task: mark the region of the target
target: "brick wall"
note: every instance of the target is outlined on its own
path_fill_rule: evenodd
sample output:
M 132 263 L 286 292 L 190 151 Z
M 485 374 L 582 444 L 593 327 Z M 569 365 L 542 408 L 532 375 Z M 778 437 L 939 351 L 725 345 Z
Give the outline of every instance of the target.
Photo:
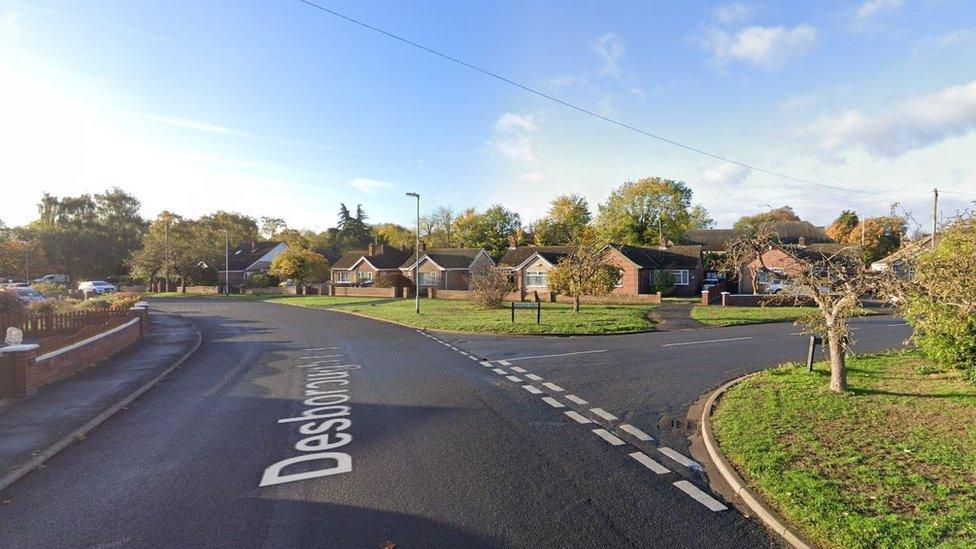
M 350 296 L 373 297 L 381 297 L 394 298 L 398 297 L 398 288 L 392 288 L 358 287 L 350 286 L 331 286 L 331 295 L 336 296 Z
M 605 296 L 582 296 L 580 302 L 586 304 L 606 304 L 610 305 L 641 304 L 660 304 L 663 296 L 659 293 L 653 294 L 634 294 L 612 293 Z M 573 303 L 573 297 L 564 295 L 558 294 L 555 297 L 555 301 L 559 303 Z
M 771 295 L 739 294 L 733 294 L 726 292 L 722 292 L 721 297 L 721 306 L 728 306 L 759 307 L 761 306 L 774 307 L 813 306 L 814 304 L 811 299 L 802 297 L 788 298 L 783 298 Z

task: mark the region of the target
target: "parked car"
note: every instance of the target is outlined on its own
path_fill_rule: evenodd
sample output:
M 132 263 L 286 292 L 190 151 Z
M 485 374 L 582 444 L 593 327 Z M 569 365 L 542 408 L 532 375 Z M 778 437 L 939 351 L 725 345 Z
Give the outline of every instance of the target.
M 29 287 L 13 287 L 6 290 L 17 296 L 20 300 L 26 304 L 37 302 L 45 301 L 45 297 L 35 290 Z
M 69 283 L 69 277 L 64 274 L 48 274 L 41 277 L 37 278 L 32 281 L 35 283 L 47 283 L 65 285 Z
M 116 286 L 101 280 L 96 280 L 92 281 L 87 281 L 79 283 L 78 290 L 87 293 L 98 295 L 117 292 L 118 290 Z

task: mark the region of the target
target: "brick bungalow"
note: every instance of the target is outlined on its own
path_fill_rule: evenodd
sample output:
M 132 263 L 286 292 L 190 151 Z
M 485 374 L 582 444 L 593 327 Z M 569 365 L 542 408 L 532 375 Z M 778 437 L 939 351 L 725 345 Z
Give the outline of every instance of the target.
M 255 274 L 267 272 L 273 260 L 287 249 L 287 244 L 283 242 L 267 241 L 269 242 L 251 242 L 234 250 L 230 251 L 226 267 L 222 264 L 216 265 L 219 283 L 223 285 L 228 279 L 231 286 L 238 286 L 244 283 L 247 278 Z
M 762 264 L 758 258 L 740 267 L 738 275 L 738 294 L 758 294 L 765 293 L 765 287 L 780 275 L 784 278 L 800 274 L 800 266 L 792 255 L 814 261 L 823 259 L 827 256 L 843 251 L 849 253 L 860 254 L 859 247 L 845 244 L 829 243 L 822 243 L 806 246 L 795 246 L 781 245 L 773 246 L 762 255 Z M 759 270 L 757 278 L 758 288 L 753 288 L 752 274 Z M 761 271 L 761 265 L 765 265 L 772 273 Z
M 699 293 L 703 277 L 703 267 L 700 245 L 672 246 L 668 248 L 608 245 L 606 261 L 621 270 L 621 279 L 613 294 L 623 296 L 651 293 L 651 284 L 653 272 L 663 270 L 670 272 L 675 281 L 673 295 L 690 296 Z M 548 273 L 556 264 L 572 251 L 572 246 L 550 246 L 536 247 L 527 246 L 509 249 L 498 263 L 498 267 L 510 272 L 515 290 L 525 296 L 535 292 L 548 294 Z
M 381 275 L 396 275 L 400 273 L 399 267 L 408 256 L 408 252 L 390 246 L 370 244 L 366 250 L 349 251 L 343 254 L 331 267 L 331 282 L 335 285 L 370 285 Z
M 479 269 L 495 266 L 494 262 L 487 252 L 482 248 L 430 249 L 421 248 L 421 254 L 418 268 L 420 288 L 432 288 L 442 290 L 470 290 L 471 275 Z M 416 254 L 410 254 L 409 258 L 400 265 L 400 272 L 413 282 L 414 267 L 417 262 Z

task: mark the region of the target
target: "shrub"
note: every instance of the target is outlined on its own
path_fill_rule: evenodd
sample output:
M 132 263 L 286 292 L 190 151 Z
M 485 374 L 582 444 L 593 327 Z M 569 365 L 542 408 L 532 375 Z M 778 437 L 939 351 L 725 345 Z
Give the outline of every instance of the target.
M 507 274 L 500 270 L 490 267 L 486 267 L 472 274 L 471 285 L 472 294 L 474 303 L 481 307 L 486 309 L 495 308 L 501 304 L 506 294 L 511 291 L 511 284 Z
M 0 315 L 7 316 L 23 316 L 26 312 L 26 308 L 23 302 L 18 296 L 10 292 L 0 290 Z
M 652 272 L 650 283 L 650 289 L 652 293 L 660 292 L 664 296 L 669 296 L 673 292 L 674 286 L 674 279 L 669 271 L 661 270 L 656 270 Z
M 380 273 L 374 280 L 373 286 L 379 288 L 407 287 L 413 285 L 413 281 L 407 277 L 400 273 Z
M 45 282 L 43 283 L 36 283 L 31 286 L 33 289 L 41 294 L 46 298 L 57 298 L 66 297 L 71 290 L 67 287 L 68 286 Z
M 78 303 L 76 307 L 79 311 L 107 309 L 111 307 L 111 304 L 106 297 L 99 297 L 97 298 L 88 299 Z
M 79 303 L 78 300 L 63 298 L 65 299 L 48 299 L 44 301 L 31 303 L 28 307 L 28 310 L 31 315 L 37 316 L 54 315 L 63 314 L 76 311 Z
M 121 292 L 110 294 L 104 298 L 112 308 L 130 308 L 138 302 L 142 300 L 142 296 L 139 294 L 131 292 Z
M 280 280 L 276 277 L 263 273 L 257 273 L 248 277 L 245 282 L 245 288 L 265 288 L 276 287 L 280 284 Z

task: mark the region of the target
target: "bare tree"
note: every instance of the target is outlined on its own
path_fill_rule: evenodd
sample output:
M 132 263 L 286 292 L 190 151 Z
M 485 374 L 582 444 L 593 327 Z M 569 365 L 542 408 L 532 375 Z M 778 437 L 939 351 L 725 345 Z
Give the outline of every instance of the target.
M 573 297 L 573 312 L 578 313 L 582 296 L 602 296 L 612 291 L 621 278 L 620 270 L 607 262 L 607 246 L 598 239 L 594 229 L 588 227 L 583 230 L 573 250 L 549 272 L 549 289 Z
M 723 269 L 740 276 L 740 270 L 742 266 L 748 266 L 758 259 L 758 266 L 749 271 L 753 292 L 757 294 L 760 272 L 771 273 L 770 269 L 765 265 L 763 255 L 773 246 L 775 236 L 768 222 L 748 226 L 734 239 L 728 244 L 726 254 L 720 263 Z

